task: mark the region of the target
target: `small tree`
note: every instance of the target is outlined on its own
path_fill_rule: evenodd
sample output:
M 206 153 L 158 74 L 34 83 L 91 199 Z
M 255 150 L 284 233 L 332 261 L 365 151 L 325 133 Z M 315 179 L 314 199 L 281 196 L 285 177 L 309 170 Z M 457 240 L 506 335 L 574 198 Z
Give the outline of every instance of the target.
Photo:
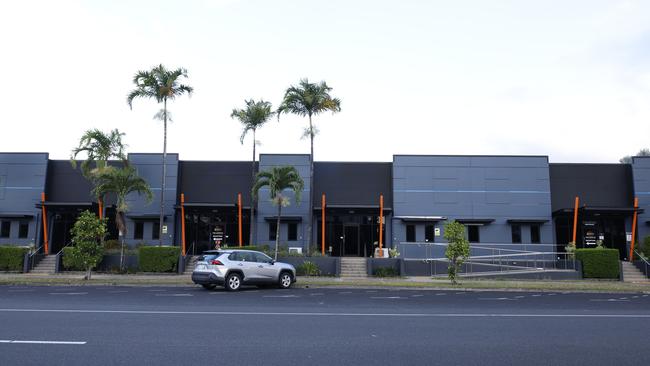
M 71 230 L 73 247 L 65 254 L 70 257 L 70 261 L 72 265 L 84 268 L 86 271 L 85 280 L 91 279 L 91 271 L 101 260 L 103 256 L 103 248 L 101 245 L 101 241 L 106 234 L 106 225 L 104 220 L 98 218 L 92 213 L 88 211 L 84 211 L 79 217 Z
M 449 260 L 448 269 L 448 277 L 451 281 L 453 285 L 457 284 L 456 279 L 462 264 L 470 257 L 470 249 L 468 240 L 465 237 L 465 226 L 455 221 L 445 223 L 444 229 L 444 238 L 449 242 L 445 254 L 446 258 Z

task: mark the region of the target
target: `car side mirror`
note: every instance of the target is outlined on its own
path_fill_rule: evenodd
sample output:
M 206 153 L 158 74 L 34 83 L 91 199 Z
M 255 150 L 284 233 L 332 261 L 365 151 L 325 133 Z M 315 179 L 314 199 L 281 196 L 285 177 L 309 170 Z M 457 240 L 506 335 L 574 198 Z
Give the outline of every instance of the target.
M 276 260 L 271 260 L 269 263 L 269 264 L 274 265 L 275 261 Z

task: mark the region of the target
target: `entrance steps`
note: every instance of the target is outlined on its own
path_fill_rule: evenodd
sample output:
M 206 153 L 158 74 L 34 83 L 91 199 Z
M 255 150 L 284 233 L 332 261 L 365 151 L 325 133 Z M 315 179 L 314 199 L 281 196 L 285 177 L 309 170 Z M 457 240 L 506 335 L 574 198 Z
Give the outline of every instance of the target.
M 367 258 L 341 257 L 341 268 L 340 277 L 367 277 Z
M 186 259 L 187 263 L 186 261 L 185 269 L 183 273 L 185 275 L 191 275 L 194 269 L 199 258 L 199 256 L 187 256 Z
M 55 255 L 47 255 L 42 259 L 30 273 L 37 274 L 51 274 L 55 273 L 57 256 Z
M 627 261 L 622 261 L 623 279 L 624 282 L 643 283 L 650 283 L 650 279 L 649 279 L 636 267 L 631 263 Z

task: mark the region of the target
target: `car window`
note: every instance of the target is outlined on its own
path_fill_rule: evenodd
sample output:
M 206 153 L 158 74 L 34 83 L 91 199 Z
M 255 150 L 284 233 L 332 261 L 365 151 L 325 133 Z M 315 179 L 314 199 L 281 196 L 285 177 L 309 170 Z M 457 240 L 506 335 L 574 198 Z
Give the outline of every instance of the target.
M 200 261 L 210 261 L 217 258 L 219 256 L 216 254 L 205 254 L 207 255 L 203 255 L 199 260 Z
M 271 258 L 264 254 L 260 253 L 253 253 L 255 254 L 256 262 L 265 263 L 269 263 L 273 260 Z
M 237 252 L 233 252 L 235 253 L 230 254 L 228 258 L 229 260 L 234 261 L 242 261 L 241 253 Z
M 256 262 L 256 257 L 255 259 L 254 253 L 247 252 L 243 252 L 242 254 L 241 252 L 243 259 L 243 261 L 250 262 Z

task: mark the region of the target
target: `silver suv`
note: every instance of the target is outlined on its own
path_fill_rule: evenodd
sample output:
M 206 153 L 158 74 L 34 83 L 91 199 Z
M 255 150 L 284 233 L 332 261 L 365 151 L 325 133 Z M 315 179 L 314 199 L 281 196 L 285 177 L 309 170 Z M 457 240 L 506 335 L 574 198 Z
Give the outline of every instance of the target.
M 243 285 L 269 285 L 276 284 L 281 288 L 288 289 L 296 280 L 296 270 L 292 265 L 275 261 L 263 253 L 255 251 L 236 250 L 216 250 L 206 251 L 198 261 L 192 274 L 192 280 L 195 284 L 199 284 L 208 289 L 212 289 L 219 285 L 224 285 L 227 290 L 236 291 Z

